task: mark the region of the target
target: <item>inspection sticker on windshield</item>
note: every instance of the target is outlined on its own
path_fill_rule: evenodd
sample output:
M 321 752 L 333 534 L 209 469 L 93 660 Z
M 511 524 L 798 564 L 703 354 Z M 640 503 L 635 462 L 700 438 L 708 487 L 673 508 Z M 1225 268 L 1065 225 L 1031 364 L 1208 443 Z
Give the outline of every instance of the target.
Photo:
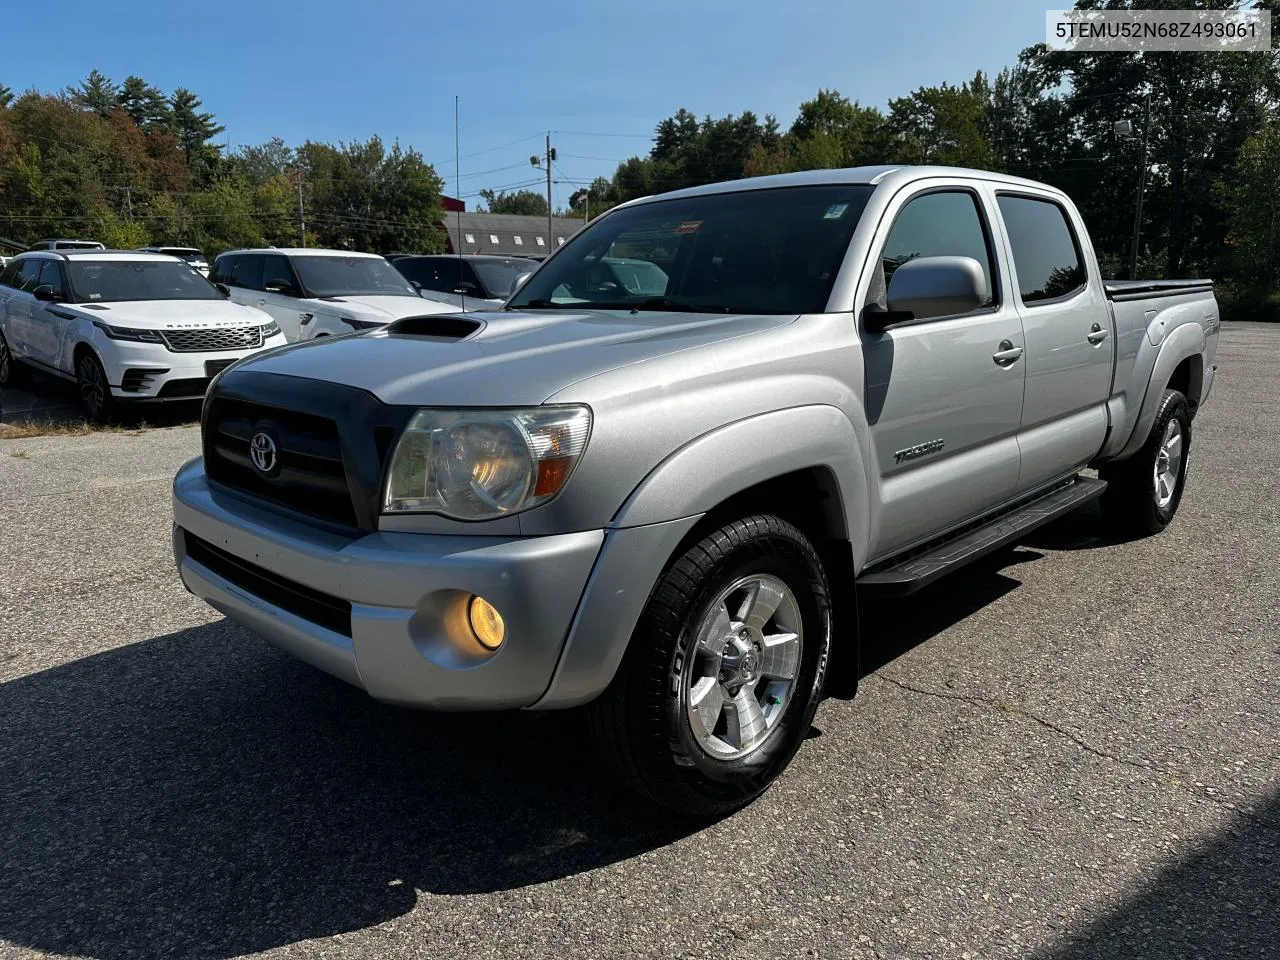
M 698 221 L 685 221 L 680 223 L 675 230 L 676 234 L 690 234 L 696 232 L 704 221 Z
M 824 219 L 838 219 L 842 217 L 848 208 L 848 203 L 841 203 L 839 204 L 834 204 L 828 207 L 824 215 Z

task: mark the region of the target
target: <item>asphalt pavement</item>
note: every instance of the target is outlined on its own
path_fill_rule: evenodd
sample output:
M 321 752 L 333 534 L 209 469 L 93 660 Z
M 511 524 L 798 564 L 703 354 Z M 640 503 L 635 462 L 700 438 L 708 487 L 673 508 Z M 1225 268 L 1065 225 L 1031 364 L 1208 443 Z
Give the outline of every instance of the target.
M 1041 960 L 1158 960 L 1280 957 L 1280 326 L 1225 325 L 1214 394 L 1195 423 L 1188 488 L 1177 519 L 1160 537 L 1116 543 L 1090 509 L 902 603 L 867 609 L 867 673 L 856 701 L 827 701 L 791 770 L 752 807 L 710 826 L 684 823 L 619 793 L 586 758 L 572 718 L 558 715 L 428 715 L 383 706 L 259 642 L 184 592 L 169 553 L 169 479 L 199 448 L 195 426 L 0 442 L 0 957 L 398 957 L 1037 958 Z

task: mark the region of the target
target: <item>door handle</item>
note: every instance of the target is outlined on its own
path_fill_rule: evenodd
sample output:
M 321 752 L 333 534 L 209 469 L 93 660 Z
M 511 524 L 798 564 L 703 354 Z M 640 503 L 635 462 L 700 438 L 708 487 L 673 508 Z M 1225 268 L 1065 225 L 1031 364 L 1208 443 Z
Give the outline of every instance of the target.
M 1087 339 L 1091 344 L 1096 345 L 1101 344 L 1107 337 L 1107 331 L 1103 330 L 1099 324 L 1094 323 L 1090 331 L 1087 335 Z
M 1019 359 L 1023 354 L 1024 348 L 1020 346 L 1014 346 L 1010 340 L 1005 340 L 1000 342 L 997 352 L 993 355 L 993 359 L 997 365 L 1004 367 L 1011 365 Z

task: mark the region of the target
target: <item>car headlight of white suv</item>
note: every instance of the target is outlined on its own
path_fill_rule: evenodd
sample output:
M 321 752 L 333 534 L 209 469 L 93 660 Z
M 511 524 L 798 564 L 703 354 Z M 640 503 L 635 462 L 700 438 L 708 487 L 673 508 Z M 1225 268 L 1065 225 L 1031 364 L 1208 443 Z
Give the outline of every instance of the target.
M 585 449 L 591 428 L 591 412 L 588 407 L 566 405 L 507 410 L 457 409 L 422 409 L 414 414 L 396 446 L 387 475 L 383 505 L 386 513 L 434 513 L 461 520 L 484 520 L 519 512 L 549 501 L 563 489 Z

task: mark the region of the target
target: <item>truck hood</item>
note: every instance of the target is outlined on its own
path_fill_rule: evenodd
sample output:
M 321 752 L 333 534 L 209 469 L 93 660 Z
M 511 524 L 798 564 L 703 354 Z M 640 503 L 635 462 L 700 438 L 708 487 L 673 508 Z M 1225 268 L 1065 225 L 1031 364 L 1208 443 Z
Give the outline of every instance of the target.
M 525 312 L 488 312 L 454 316 L 479 322 L 481 328 L 459 340 L 381 330 L 334 340 L 298 344 L 238 363 L 237 370 L 264 372 L 339 383 L 365 389 L 388 404 L 447 406 L 529 406 L 538 404 L 573 383 L 622 366 L 768 330 L 793 322 L 796 315 L 733 315 L 612 311 L 574 312 L 529 311 Z
M 59 308 L 88 320 L 101 322 L 109 325 L 139 329 L 170 329 L 249 326 L 267 324 L 272 320 L 267 314 L 252 307 L 221 299 L 217 300 L 169 300 L 123 301 L 100 303 L 59 304 Z
M 372 322 L 389 322 L 408 317 L 457 312 L 457 305 L 415 296 L 344 295 L 332 298 L 321 298 L 314 301 L 321 310 L 339 315 Z

